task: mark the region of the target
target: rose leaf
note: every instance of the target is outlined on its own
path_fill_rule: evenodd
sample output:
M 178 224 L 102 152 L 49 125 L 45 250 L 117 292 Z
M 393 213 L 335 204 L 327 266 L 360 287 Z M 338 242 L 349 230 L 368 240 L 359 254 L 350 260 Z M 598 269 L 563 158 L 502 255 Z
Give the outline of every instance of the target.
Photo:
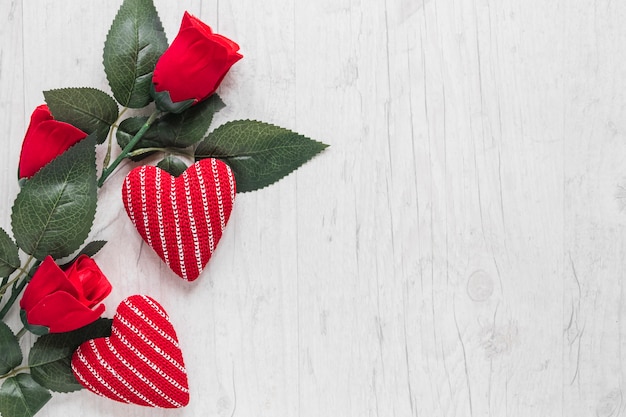
M 68 256 L 78 249 L 86 239 L 91 229 L 96 212 L 97 194 L 95 154 L 95 139 L 93 134 L 75 145 L 46 165 L 24 184 L 15 200 L 12 210 L 11 221 L 16 244 L 25 252 L 40 260 L 49 255 L 56 259 Z
M 33 417 L 52 397 L 49 391 L 38 384 L 33 379 L 30 374 L 20 373 L 5 380 L 0 389 L 0 415 L 10 417 Z
M 159 58 L 168 47 L 166 36 L 161 22 L 152 0 L 124 0 L 113 21 L 104 45 L 103 62 L 106 75 L 115 99 L 123 106 L 133 108 L 141 108 L 145 106 L 152 100 L 150 92 L 154 68 Z
M 21 364 L 23 358 L 18 339 L 7 325 L 2 321 L 0 321 L 0 375 L 3 375 L 7 373 L 17 366 Z
M 97 143 L 101 145 L 106 139 L 109 131 L 111 127 L 116 121 L 118 117 L 118 107 L 114 99 L 102 91 L 92 88 L 66 88 L 60 89 L 45 91 L 44 96 L 47 104 L 55 120 L 65 122 L 73 125 L 88 134 L 95 133 Z
M 237 192 L 246 192 L 261 189 L 277 181 L 298 168 L 328 146 L 327 145 L 286 129 L 263 122 L 247 120 L 239 120 L 226 123 L 213 131 L 196 147 L 195 154 L 196 160 L 212 157 L 221 159 L 231 167 L 235 176 L 237 187 Z
M 9 235 L 4 230 L 0 228 L 0 277 L 7 277 L 17 269 L 20 267 L 20 262 L 18 248 Z
M 106 245 L 107 241 L 101 240 L 96 240 L 90 242 L 86 245 L 68 262 L 60 266 L 62 270 L 63 269 L 69 268 L 81 255 L 85 255 L 89 257 L 93 257 L 96 254 Z
M 181 160 L 171 155 L 168 155 L 162 160 L 156 166 L 167 172 L 172 176 L 177 177 L 183 173 L 187 169 L 187 165 Z
M 216 93 L 205 100 L 179 114 L 170 113 L 158 120 L 156 124 L 159 132 L 160 133 L 158 139 L 164 147 L 186 148 L 202 140 L 210 126 L 214 115 L 226 105 Z

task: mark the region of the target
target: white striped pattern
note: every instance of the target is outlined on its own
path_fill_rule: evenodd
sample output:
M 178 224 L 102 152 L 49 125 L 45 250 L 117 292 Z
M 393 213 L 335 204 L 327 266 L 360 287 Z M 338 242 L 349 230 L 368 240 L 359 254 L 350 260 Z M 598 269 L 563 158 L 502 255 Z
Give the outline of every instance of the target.
M 191 198 L 191 192 L 188 173 L 184 172 L 182 175 L 183 179 L 188 213 L 194 246 L 194 251 L 196 260 L 196 264 L 198 271 L 202 271 L 204 265 L 203 264 L 201 254 L 200 243 L 198 238 L 198 234 L 195 221 L 195 216 L 193 211 L 193 207 Z
M 152 390 L 157 393 L 160 397 L 164 399 L 169 403 L 176 407 L 181 407 L 182 405 L 174 400 L 165 393 L 158 387 L 148 378 L 144 375 L 121 355 L 115 348 L 110 341 L 110 338 L 106 338 L 105 342 L 107 346 L 116 358 L 129 370 L 147 386 Z M 137 390 L 131 387 L 132 392 L 138 394 L 136 395 L 141 395 Z M 151 405 L 155 403 L 150 402 Z
M 146 178 L 146 166 L 142 166 L 140 170 L 141 197 L 141 209 L 143 218 L 144 228 L 146 236 L 146 240 L 148 244 L 152 247 L 152 242 L 149 228 L 146 197 L 146 186 L 145 182 Z
M 178 246 L 179 261 L 181 268 L 182 278 L 187 280 L 187 276 L 185 264 L 184 248 L 181 234 L 180 225 L 179 215 L 177 206 L 176 183 L 176 178 L 171 176 L 171 187 L 170 198 L 172 206 L 175 224 L 177 246 Z
M 199 164 L 195 164 L 195 167 L 200 186 L 200 189 L 203 206 L 204 215 L 207 222 L 208 233 L 209 239 L 209 246 L 211 255 L 215 249 L 215 242 L 213 234 L 212 223 L 209 209 L 208 205 L 208 201 L 207 192 L 203 176 Z
M 87 341 L 76 350 L 72 359 L 72 368 L 77 379 L 86 388 L 99 395 L 123 402 L 157 407 L 176 408 L 185 406 L 189 400 L 189 392 L 186 371 L 175 334 L 167 315 L 160 305 L 147 296 L 132 296 L 123 301 L 120 305 L 113 320 L 111 336 Z
M 137 336 L 141 338 L 144 343 L 178 369 L 184 373 L 186 372 L 185 367 L 173 358 L 162 349 L 157 346 L 151 341 L 138 329 L 125 319 L 120 317 L 119 320 L 126 327 Z M 131 350 L 135 350 L 118 328 L 112 329 L 112 333 L 116 335 L 120 340 L 124 344 Z
M 223 231 L 226 225 L 226 221 L 224 213 L 223 201 L 222 199 L 220 183 L 219 174 L 217 167 L 217 159 L 211 159 L 211 165 L 214 178 L 215 182 L 217 199 L 219 208 L 220 222 L 221 230 Z
M 167 265 L 170 266 L 170 262 L 168 252 L 164 231 L 163 213 L 163 209 L 161 200 L 162 196 L 161 187 L 161 170 L 156 170 L 155 178 L 156 182 L 156 188 L 157 210 L 157 218 L 159 229 L 159 235 L 161 243 L 161 247 L 163 252 L 163 258 Z
M 235 179 L 232 170 L 223 162 L 216 159 L 206 159 L 196 163 L 178 177 L 173 177 L 159 168 L 148 166 L 137 167 L 128 174 L 123 186 L 124 204 L 131 220 L 144 239 L 173 271 L 186 280 L 193 281 L 200 275 L 214 252 L 229 219 L 234 201 L 236 189 Z
M 116 396 L 119 400 L 128 403 L 132 402 L 120 394 L 107 383 L 91 365 L 86 359 L 84 355 L 80 349 L 76 351 L 76 357 L 78 357 L 80 361 L 87 369 L 97 380 L 100 384 L 106 388 L 110 393 Z M 72 368 L 74 373 L 82 383 L 82 385 L 86 387 L 93 392 L 101 396 L 108 396 L 88 382 L 86 378 L 78 369 L 72 361 Z M 93 340 L 86 342 L 92 345 Z
M 123 302 L 130 310 L 142 320 L 151 326 L 159 335 L 167 340 L 174 346 L 178 349 L 178 342 L 170 335 L 165 332 L 161 329 L 136 306 L 127 298 Z

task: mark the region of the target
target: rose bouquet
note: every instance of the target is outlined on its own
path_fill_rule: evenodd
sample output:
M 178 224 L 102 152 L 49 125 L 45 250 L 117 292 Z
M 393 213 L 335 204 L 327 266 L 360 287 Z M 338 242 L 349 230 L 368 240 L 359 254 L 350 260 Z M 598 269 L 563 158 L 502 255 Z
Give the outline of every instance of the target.
M 118 401 L 146 406 L 172 408 L 186 406 L 190 395 L 182 351 L 166 310 L 155 300 L 144 295 L 130 295 L 119 304 L 112 319 L 102 317 L 105 309 L 103 302 L 115 283 L 106 278 L 96 263 L 96 255 L 106 242 L 97 240 L 85 243 L 94 224 L 99 189 L 123 161 L 131 160 L 132 170 L 125 175 L 120 200 L 137 232 L 175 274 L 190 282 L 200 277 L 227 225 L 237 192 L 256 191 L 284 177 L 328 146 L 280 127 L 252 120 L 231 121 L 211 130 L 212 118 L 225 105 L 215 92 L 231 67 L 242 58 L 237 43 L 212 31 L 210 27 L 189 13 L 184 14 L 179 32 L 169 46 L 152 0 L 124 0 L 108 32 L 103 53 L 104 69 L 112 94 L 93 88 L 63 88 L 44 92 L 45 103 L 34 110 L 23 140 L 18 171 L 19 191 L 11 211 L 11 234 L 0 228 L 0 416 L 5 417 L 34 416 L 56 392 L 67 393 L 85 388 L 101 396 Z M 29 331 L 35 340 L 24 355 L 19 339 Z M 6 323 L 11 315 L 19 315 L 23 326 L 15 331 Z M 145 163 L 147 155 L 158 161 L 155 167 Z M 97 158 L 96 147 L 103 147 L 102 156 Z M 134 110 L 132 118 L 126 116 L 128 108 Z M 121 150 L 114 152 L 114 139 Z

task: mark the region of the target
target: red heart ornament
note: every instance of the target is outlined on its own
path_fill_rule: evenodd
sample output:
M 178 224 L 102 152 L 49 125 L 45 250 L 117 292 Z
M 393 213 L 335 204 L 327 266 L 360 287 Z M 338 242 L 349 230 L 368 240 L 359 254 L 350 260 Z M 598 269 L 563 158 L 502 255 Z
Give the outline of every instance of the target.
M 198 277 L 208 262 L 220 239 L 231 213 L 236 191 L 235 179 L 229 166 L 220 160 L 208 158 L 194 164 L 178 177 L 174 177 L 162 169 L 152 166 L 143 166 L 135 168 L 127 175 L 123 185 L 122 195 L 127 214 L 143 239 L 174 272 L 185 280 L 192 281 Z
M 185 407 L 189 401 L 188 381 L 182 355 L 175 331 L 164 309 L 154 300 L 148 296 L 134 295 L 125 299 L 118 307 L 112 323 L 112 332 L 110 337 L 92 339 L 80 345 L 73 355 L 71 362 L 72 370 L 79 383 L 89 390 L 101 396 L 121 402 L 153 407 L 172 408 Z

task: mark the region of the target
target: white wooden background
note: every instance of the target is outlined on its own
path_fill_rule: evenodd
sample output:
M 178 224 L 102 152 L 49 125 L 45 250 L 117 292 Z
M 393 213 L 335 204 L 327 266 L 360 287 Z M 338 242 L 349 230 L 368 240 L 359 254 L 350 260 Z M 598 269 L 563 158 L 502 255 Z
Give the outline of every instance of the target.
M 230 224 L 206 272 L 192 285 L 179 280 L 142 242 L 123 212 L 119 184 L 131 165 L 124 165 L 102 190 L 94 236 L 110 242 L 96 259 L 116 287 L 107 302 L 109 316 L 124 297 L 140 292 L 154 297 L 166 307 L 178 332 L 189 373 L 192 397 L 188 408 L 169 412 L 124 405 L 88 393 L 55 396 L 39 415 L 43 417 L 118 416 L 362 417 L 367 416 L 586 416 L 609 417 L 625 415 L 626 295 L 622 284 L 626 258 L 626 2 L 606 0 L 266 0 L 154 0 L 171 42 L 186 9 L 240 44 L 245 58 L 234 67 L 219 92 L 227 105 L 215 125 L 238 118 L 254 118 L 278 124 L 331 144 L 329 149 L 291 176 L 264 190 L 238 196 Z M 43 101 L 42 90 L 74 86 L 108 88 L 101 64 L 102 43 L 121 0 L 5 0 L 0 3 L 0 127 L 3 151 L 0 155 L 0 227 L 10 230 L 10 207 L 18 190 L 15 174 L 22 138 L 32 110 Z

